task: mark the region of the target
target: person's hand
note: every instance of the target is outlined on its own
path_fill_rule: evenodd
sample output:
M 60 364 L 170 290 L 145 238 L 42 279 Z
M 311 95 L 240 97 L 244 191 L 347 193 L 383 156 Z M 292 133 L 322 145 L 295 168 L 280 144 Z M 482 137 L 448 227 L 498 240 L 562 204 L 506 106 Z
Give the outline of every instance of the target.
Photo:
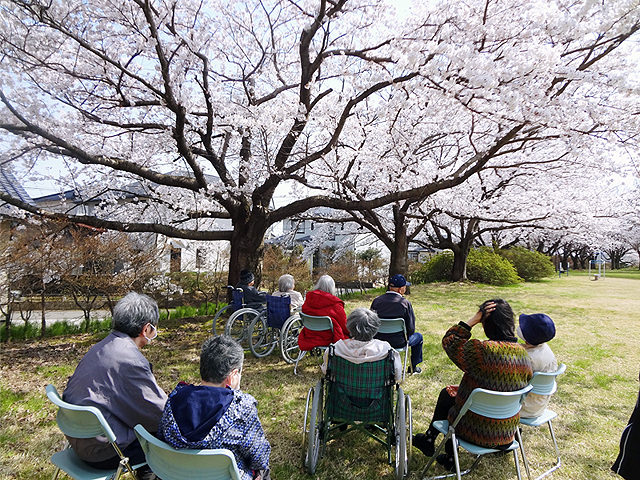
M 471 328 L 479 323 L 480 323 L 490 315 L 494 311 L 496 307 L 495 303 L 492 302 L 485 305 L 484 309 L 479 310 L 467 323 Z

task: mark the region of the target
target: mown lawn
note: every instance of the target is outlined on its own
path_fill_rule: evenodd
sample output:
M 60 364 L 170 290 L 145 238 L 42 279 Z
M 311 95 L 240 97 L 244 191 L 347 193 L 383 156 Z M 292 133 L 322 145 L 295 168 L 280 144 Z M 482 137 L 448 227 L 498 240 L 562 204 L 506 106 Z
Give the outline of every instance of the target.
M 469 319 L 483 300 L 499 297 L 508 300 L 517 313 L 547 312 L 557 323 L 557 336 L 550 344 L 560 361 L 568 364 L 567 373 L 560 378 L 558 392 L 552 400 L 552 408 L 560 414 L 554 425 L 561 449 L 563 465 L 551 479 L 614 479 L 609 469 L 618 451 L 618 441 L 638 396 L 639 347 L 640 275 L 631 272 L 624 274 L 608 273 L 605 280 L 593 281 L 584 273 L 571 271 L 570 276 L 503 288 L 482 285 L 444 284 L 413 286 L 410 297 L 418 319 L 418 329 L 425 336 L 423 374 L 408 378 L 403 387 L 413 402 L 414 431 L 422 431 L 427 427 L 437 395 L 444 385 L 458 382 L 461 375 L 441 351 L 440 339 L 448 327 L 457 321 Z M 55 424 L 55 411 L 44 395 L 45 384 L 52 383 L 61 391 L 80 358 L 98 338 L 87 335 L 74 335 L 37 342 L 16 342 L 0 347 L 0 479 L 49 479 L 54 470 L 47 459 L 64 441 Z M 258 360 L 247 353 L 241 388 L 258 398 L 260 416 L 272 446 L 272 472 L 275 479 L 310 479 L 301 469 L 301 427 L 307 390 L 319 379 L 317 363 L 313 358 L 304 359 L 299 377 L 293 376 L 293 368 L 274 355 Z M 211 324 L 182 320 L 159 326 L 162 334 L 143 352 L 152 363 L 159 382 L 168 393 L 179 380 L 197 381 L 199 346 L 210 333 Z M 357 433 L 329 443 L 324 457 L 319 463 L 315 479 L 393 478 L 393 469 L 386 462 L 386 452 L 382 447 Z M 552 446 L 548 439 L 548 430 L 525 430 L 523 434 L 534 472 L 538 472 L 552 461 Z M 512 456 L 485 459 L 472 478 L 487 480 L 515 478 Z M 411 476 L 417 479 L 427 459 L 415 449 Z M 374 294 L 347 300 L 347 312 L 359 306 L 369 306 Z

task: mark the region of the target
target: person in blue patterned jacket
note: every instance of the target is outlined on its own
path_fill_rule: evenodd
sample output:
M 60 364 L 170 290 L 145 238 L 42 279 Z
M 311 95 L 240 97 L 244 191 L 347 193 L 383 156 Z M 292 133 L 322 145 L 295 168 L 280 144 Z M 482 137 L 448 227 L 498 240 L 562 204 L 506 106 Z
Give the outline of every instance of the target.
M 170 395 L 160 421 L 158 437 L 176 448 L 206 449 L 225 448 L 233 452 L 243 480 L 261 479 L 270 480 L 269 459 L 271 448 L 266 438 L 257 413 L 257 402 L 254 397 L 239 390 L 244 354 L 242 347 L 231 337 L 223 335 L 207 339 L 202 346 L 200 360 L 201 386 L 180 382 Z

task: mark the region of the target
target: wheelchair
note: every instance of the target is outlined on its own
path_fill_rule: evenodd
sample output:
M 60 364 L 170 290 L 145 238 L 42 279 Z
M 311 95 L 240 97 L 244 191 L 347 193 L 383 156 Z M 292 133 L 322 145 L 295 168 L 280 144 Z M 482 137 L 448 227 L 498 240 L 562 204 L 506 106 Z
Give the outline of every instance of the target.
M 297 344 L 297 336 L 301 328 L 300 319 L 297 314 L 291 315 L 290 309 L 291 299 L 285 296 L 281 297 L 277 296 L 267 295 L 266 300 L 266 309 L 253 319 L 248 329 L 249 348 L 253 355 L 258 358 L 269 356 L 278 345 L 283 359 L 288 363 L 294 363 L 301 354 Z
M 231 296 L 232 300 L 229 304 L 218 310 L 214 317 L 212 325 L 212 333 L 214 336 L 217 335 L 217 331 L 216 326 L 218 321 L 225 313 L 229 315 L 243 307 L 243 293 L 241 289 L 237 289 L 231 285 L 227 285 L 225 288 L 229 291 L 231 291 Z M 238 292 L 236 291 L 241 290 Z
M 244 293 L 242 289 L 238 288 L 232 288 L 232 301 L 231 306 L 234 310 L 227 321 L 224 328 L 224 334 L 230 336 L 239 342 L 245 349 L 249 348 L 249 337 L 248 333 L 249 327 L 254 319 L 262 313 L 262 309 L 259 310 L 248 306 L 244 303 Z M 228 305 L 223 310 L 229 307 Z
M 327 443 L 332 439 L 337 438 L 354 430 L 359 430 L 387 448 L 389 464 L 394 464 L 396 480 L 402 480 L 407 476 L 411 460 L 412 438 L 412 412 L 410 399 L 396 382 L 392 352 L 383 360 L 359 364 L 355 364 L 334 354 L 332 344 L 329 348 L 327 372 L 308 392 L 304 414 L 302 463 L 306 473 L 315 474 L 318 459 L 322 457 Z

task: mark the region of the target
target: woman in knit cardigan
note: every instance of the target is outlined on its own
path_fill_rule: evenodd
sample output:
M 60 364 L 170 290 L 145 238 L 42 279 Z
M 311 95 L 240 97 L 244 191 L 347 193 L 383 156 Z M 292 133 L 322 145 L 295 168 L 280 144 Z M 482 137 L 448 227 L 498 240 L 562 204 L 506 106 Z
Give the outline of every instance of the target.
M 432 421 L 445 420 L 454 421 L 472 391 L 476 388 L 482 388 L 499 391 L 515 391 L 527 386 L 533 374 L 530 358 L 523 346 L 518 344 L 515 334 L 514 314 L 509 304 L 501 299 L 493 299 L 483 303 L 477 313 L 467 322 L 461 322 L 448 330 L 442 340 L 443 348 L 449 357 L 464 373 L 459 387 L 449 386 L 442 390 L 438 399 Z M 511 444 L 519 421 L 519 415 L 503 420 L 491 420 L 469 411 L 458 424 L 456 428 L 456 435 L 460 438 L 484 447 L 497 448 Z M 434 443 L 439 432 L 431 425 L 426 433 L 414 435 L 413 444 L 427 456 L 432 456 L 434 452 Z M 454 467 L 452 444 L 450 440 L 445 447 L 446 453 L 438 456 L 437 461 L 447 469 L 451 471 Z M 471 331 L 474 326 L 481 323 L 489 340 L 483 341 L 471 338 Z

